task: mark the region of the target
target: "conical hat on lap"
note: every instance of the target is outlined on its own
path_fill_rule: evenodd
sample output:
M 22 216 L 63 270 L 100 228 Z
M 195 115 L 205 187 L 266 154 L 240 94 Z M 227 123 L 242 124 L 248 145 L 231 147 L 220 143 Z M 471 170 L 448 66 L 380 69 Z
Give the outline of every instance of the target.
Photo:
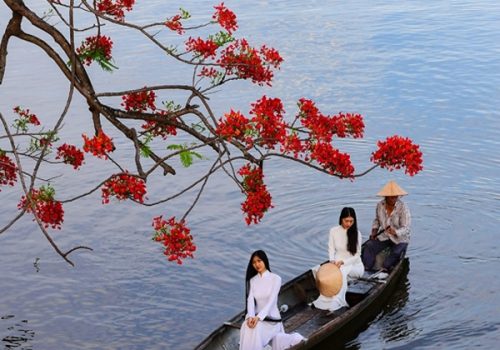
M 339 268 L 335 264 L 331 263 L 328 263 L 321 265 L 319 269 L 316 274 L 316 281 L 317 287 L 320 293 L 325 296 L 330 297 L 337 295 L 340 290 L 342 286 L 342 274 Z
M 390 181 L 376 194 L 379 196 L 401 196 L 409 194 L 404 190 L 394 181 Z

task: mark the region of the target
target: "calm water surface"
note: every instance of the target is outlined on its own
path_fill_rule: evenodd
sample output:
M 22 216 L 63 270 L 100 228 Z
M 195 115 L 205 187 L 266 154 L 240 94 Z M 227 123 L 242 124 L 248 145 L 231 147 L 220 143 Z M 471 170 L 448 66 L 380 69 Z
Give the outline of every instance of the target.
M 412 210 L 414 235 L 408 253 L 412 266 L 400 290 L 365 329 L 340 342 L 339 349 L 450 349 L 495 348 L 500 340 L 500 300 L 498 227 L 500 222 L 500 2 L 496 1 L 356 1 L 225 1 L 239 16 L 240 34 L 255 42 L 277 47 L 286 61 L 272 89 L 260 89 L 244 84 L 235 84 L 229 93 L 222 91 L 212 97 L 213 108 L 220 115 L 231 107 L 247 112 L 249 103 L 264 94 L 281 97 L 289 114 L 295 113 L 295 101 L 302 97 L 313 98 L 323 112 L 356 111 L 366 116 L 366 138 L 359 142 L 343 142 L 341 148 L 352 153 L 359 172 L 369 167 L 369 156 L 377 140 L 396 133 L 410 137 L 421 146 L 425 156 L 425 171 L 413 178 L 378 170 L 353 183 L 336 180 L 281 161 L 267 167 L 266 177 L 276 205 L 259 226 L 245 227 L 239 208 L 242 197 L 223 175 L 214 178 L 189 220 L 198 246 L 196 258 L 180 266 L 165 262 L 159 247 L 151 242 L 150 221 L 152 216 L 180 214 L 190 205 L 185 199 L 149 211 L 124 203 L 102 206 L 97 195 L 66 207 L 65 230 L 53 234 L 63 249 L 82 244 L 95 248 L 93 253 L 75 253 L 73 269 L 54 254 L 28 217 L 0 237 L 0 343 L 4 348 L 39 349 L 191 349 L 212 330 L 243 307 L 243 280 L 248 256 L 254 249 L 266 249 L 273 269 L 286 281 L 327 257 L 327 231 L 337 220 L 340 209 L 347 205 L 357 208 L 360 230 L 367 236 L 377 199 L 375 193 L 390 178 L 395 179 L 411 194 L 404 198 Z M 15 104 L 30 107 L 44 121 L 55 117 L 62 109 L 67 85 L 53 65 L 36 49 L 15 39 L 9 48 L 8 72 L 0 89 L 0 111 L 7 117 Z M 98 91 L 135 88 L 149 84 L 186 82 L 186 76 L 135 34 L 109 27 L 115 41 L 118 70 L 110 76 L 92 69 Z M 101 162 L 90 160 L 78 175 L 56 180 L 64 199 L 87 189 L 103 177 L 107 169 Z M 129 18 L 139 22 L 175 13 L 180 5 L 153 0 L 137 2 L 137 11 Z M 90 132 L 89 115 L 77 97 L 62 135 L 77 140 L 81 131 Z M 3 225 L 15 212 L 19 193 L 8 188 L 2 191 L 0 221 Z M 192 10 L 195 19 L 210 15 L 213 2 L 184 0 L 181 7 Z M 148 191 L 151 201 L 190 178 L 186 175 L 175 184 L 166 179 Z M 2 32 L 10 13 L 2 3 L 0 7 L 0 28 Z M 33 1 L 41 12 L 46 8 L 43 2 Z

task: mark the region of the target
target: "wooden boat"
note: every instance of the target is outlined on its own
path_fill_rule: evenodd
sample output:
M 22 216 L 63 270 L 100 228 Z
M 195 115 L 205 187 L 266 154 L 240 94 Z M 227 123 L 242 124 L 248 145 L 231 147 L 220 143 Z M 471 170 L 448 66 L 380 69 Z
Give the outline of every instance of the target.
M 313 273 L 309 270 L 284 284 L 281 289 L 278 299 L 278 304 L 281 311 L 284 326 L 286 333 L 297 332 L 307 338 L 289 349 L 293 350 L 317 348 L 322 345 L 328 346 L 328 338 L 332 339 L 342 331 L 352 331 L 365 325 L 367 320 L 376 315 L 394 291 L 402 277 L 407 273 L 409 265 L 408 257 L 401 260 L 387 277 L 379 280 L 375 275 L 365 274 L 362 278 L 350 281 L 346 295 L 346 299 L 351 307 L 332 312 L 312 308 L 309 304 L 319 296 Z M 239 331 L 245 316 L 244 310 L 214 331 L 194 349 L 199 350 L 239 350 Z

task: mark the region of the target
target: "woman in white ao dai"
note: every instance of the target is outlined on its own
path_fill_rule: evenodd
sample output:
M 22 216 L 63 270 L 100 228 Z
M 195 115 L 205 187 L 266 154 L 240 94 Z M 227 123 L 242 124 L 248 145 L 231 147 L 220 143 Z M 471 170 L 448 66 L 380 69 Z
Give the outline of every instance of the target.
M 346 207 L 342 209 L 339 219 L 339 225 L 334 227 L 330 230 L 328 246 L 329 256 L 329 260 L 340 268 L 342 275 L 342 285 L 338 294 L 332 297 L 321 295 L 313 302 L 314 306 L 318 308 L 332 311 L 349 306 L 345 298 L 347 287 L 348 278 L 354 278 L 361 277 L 364 273 L 364 266 L 361 259 L 361 244 L 362 238 L 360 233 L 357 228 L 356 215 L 353 208 Z
M 247 311 L 246 316 L 240 331 L 240 350 L 262 350 L 270 341 L 273 350 L 280 350 L 285 349 L 299 342 L 304 338 L 297 333 L 285 334 L 280 313 L 278 309 L 278 296 L 281 286 L 281 277 L 271 272 L 269 268 L 269 263 L 265 252 L 260 250 L 252 254 L 247 271 Z

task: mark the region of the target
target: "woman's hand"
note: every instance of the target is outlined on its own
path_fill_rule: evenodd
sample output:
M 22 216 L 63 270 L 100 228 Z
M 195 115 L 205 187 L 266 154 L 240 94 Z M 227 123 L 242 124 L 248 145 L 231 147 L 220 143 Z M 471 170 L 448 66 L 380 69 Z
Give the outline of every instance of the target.
M 247 324 L 249 328 L 255 328 L 259 320 L 260 320 L 258 316 L 253 316 L 255 317 L 249 317 L 247 320 Z
M 343 260 L 340 260 L 332 262 L 339 268 L 343 265 L 344 265 L 344 264 Z

